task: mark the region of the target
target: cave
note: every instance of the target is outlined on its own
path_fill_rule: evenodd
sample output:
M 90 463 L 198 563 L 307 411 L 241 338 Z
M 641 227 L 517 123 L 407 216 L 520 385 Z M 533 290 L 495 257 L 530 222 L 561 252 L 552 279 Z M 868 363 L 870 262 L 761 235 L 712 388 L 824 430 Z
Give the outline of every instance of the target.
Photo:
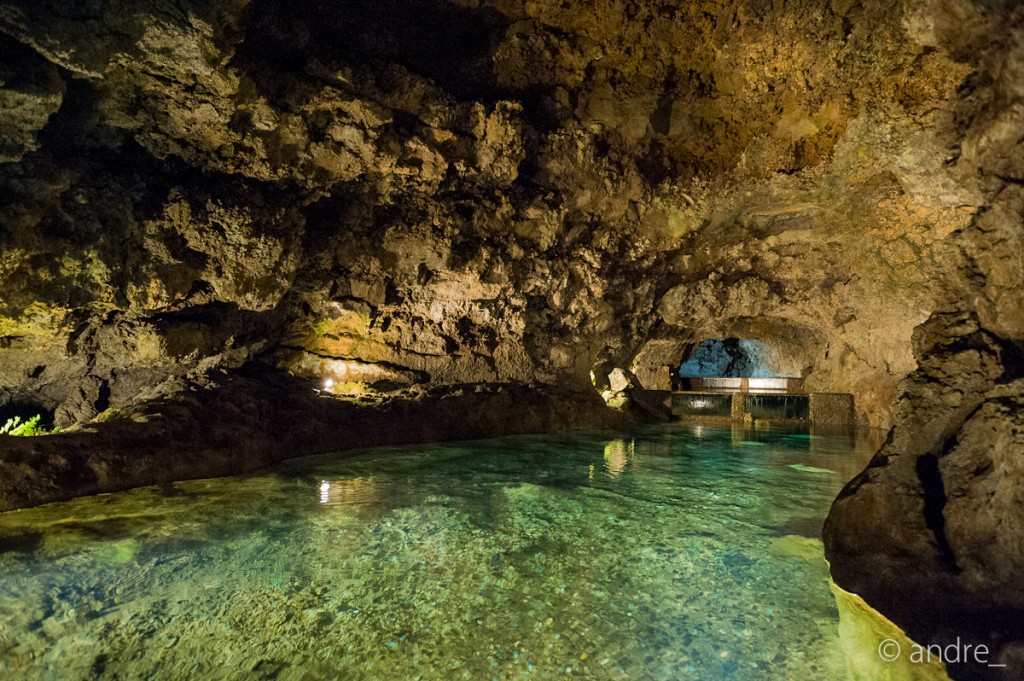
M 766 378 L 782 375 L 767 355 L 767 349 L 761 342 L 754 340 L 731 338 L 722 339 L 712 338 L 700 342 L 688 353 L 676 370 L 681 378 L 748 377 Z
M 1024 9 L 1017 0 L 712 0 L 409 0 L 286 3 L 279 0 L 0 0 L 0 678 L 679 678 L 1022 679 L 1024 670 Z

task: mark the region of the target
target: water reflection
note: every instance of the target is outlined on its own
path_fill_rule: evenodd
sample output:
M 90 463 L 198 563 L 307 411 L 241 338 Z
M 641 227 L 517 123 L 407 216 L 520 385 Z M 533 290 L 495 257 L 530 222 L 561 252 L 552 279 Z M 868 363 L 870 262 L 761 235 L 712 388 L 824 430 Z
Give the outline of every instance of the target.
M 628 442 L 623 439 L 617 439 L 612 441 L 605 445 L 604 452 L 604 461 L 606 470 L 612 479 L 617 479 L 625 470 L 635 457 L 635 442 L 631 438 Z
M 354 478 L 342 478 L 331 481 L 321 480 L 318 489 L 319 504 L 329 506 L 339 506 L 355 504 L 376 502 L 380 501 L 380 490 L 376 481 L 373 477 L 356 477 Z

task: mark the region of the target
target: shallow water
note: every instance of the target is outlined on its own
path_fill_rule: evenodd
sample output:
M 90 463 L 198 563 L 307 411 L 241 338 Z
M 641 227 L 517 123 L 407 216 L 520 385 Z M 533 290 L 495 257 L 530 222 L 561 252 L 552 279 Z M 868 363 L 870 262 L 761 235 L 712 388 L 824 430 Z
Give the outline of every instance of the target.
M 839 679 L 845 674 L 837 634 L 837 616 L 819 536 L 822 521 L 838 489 L 864 466 L 876 442 L 789 430 L 677 425 L 610 433 L 517 437 L 465 443 L 378 449 L 363 454 L 302 459 L 257 476 L 191 482 L 83 499 L 0 515 L 0 678 L 475 679 L 538 678 L 679 679 Z

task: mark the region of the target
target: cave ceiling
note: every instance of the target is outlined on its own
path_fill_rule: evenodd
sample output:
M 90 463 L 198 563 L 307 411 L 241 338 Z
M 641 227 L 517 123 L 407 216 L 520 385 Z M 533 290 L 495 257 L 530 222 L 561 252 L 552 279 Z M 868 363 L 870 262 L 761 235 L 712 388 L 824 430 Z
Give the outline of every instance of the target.
M 1009 27 L 1021 17 L 1011 4 L 947 0 L 909 3 L 722 0 L 675 2 L 459 0 L 348 2 L 94 0 L 90 2 L 6 0 L 0 2 L 0 278 L 0 388 L 10 400 L 32 397 L 64 423 L 86 420 L 106 408 L 177 390 L 257 359 L 310 378 L 350 366 L 352 384 L 398 386 L 512 382 L 587 385 L 592 368 L 622 367 L 641 377 L 704 338 L 739 337 L 761 341 L 815 389 L 855 393 L 862 422 L 890 426 L 899 381 L 918 366 L 911 334 L 937 310 L 970 312 L 993 334 L 1013 344 L 1023 336 L 1019 218 L 1024 164 L 1020 148 L 1022 47 Z

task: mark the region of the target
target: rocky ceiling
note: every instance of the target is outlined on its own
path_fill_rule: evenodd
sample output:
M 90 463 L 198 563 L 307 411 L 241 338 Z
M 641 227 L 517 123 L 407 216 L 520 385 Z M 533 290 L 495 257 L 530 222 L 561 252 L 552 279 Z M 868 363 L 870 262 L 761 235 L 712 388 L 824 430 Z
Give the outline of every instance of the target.
M 813 390 L 852 392 L 863 424 L 897 428 L 876 463 L 840 499 L 830 521 L 830 552 L 849 568 L 846 580 L 882 600 L 884 588 L 861 575 L 897 565 L 975 593 L 1005 586 L 996 607 L 1023 607 L 1022 575 L 1024 498 L 1020 490 L 1021 423 L 1024 256 L 1024 11 L 1012 0 L 855 1 L 851 0 L 585 0 L 352 0 L 337 3 L 272 0 L 0 0 L 0 396 L 8 408 L 45 410 L 63 425 L 99 418 L 111 427 L 130 410 L 204 394 L 259 364 L 309 379 L 333 378 L 341 392 L 524 384 L 590 391 L 590 375 L 621 367 L 641 380 L 706 338 L 731 336 L 759 341 Z M 1004 557 L 997 562 L 959 520 L 936 525 L 936 498 L 982 521 Z

